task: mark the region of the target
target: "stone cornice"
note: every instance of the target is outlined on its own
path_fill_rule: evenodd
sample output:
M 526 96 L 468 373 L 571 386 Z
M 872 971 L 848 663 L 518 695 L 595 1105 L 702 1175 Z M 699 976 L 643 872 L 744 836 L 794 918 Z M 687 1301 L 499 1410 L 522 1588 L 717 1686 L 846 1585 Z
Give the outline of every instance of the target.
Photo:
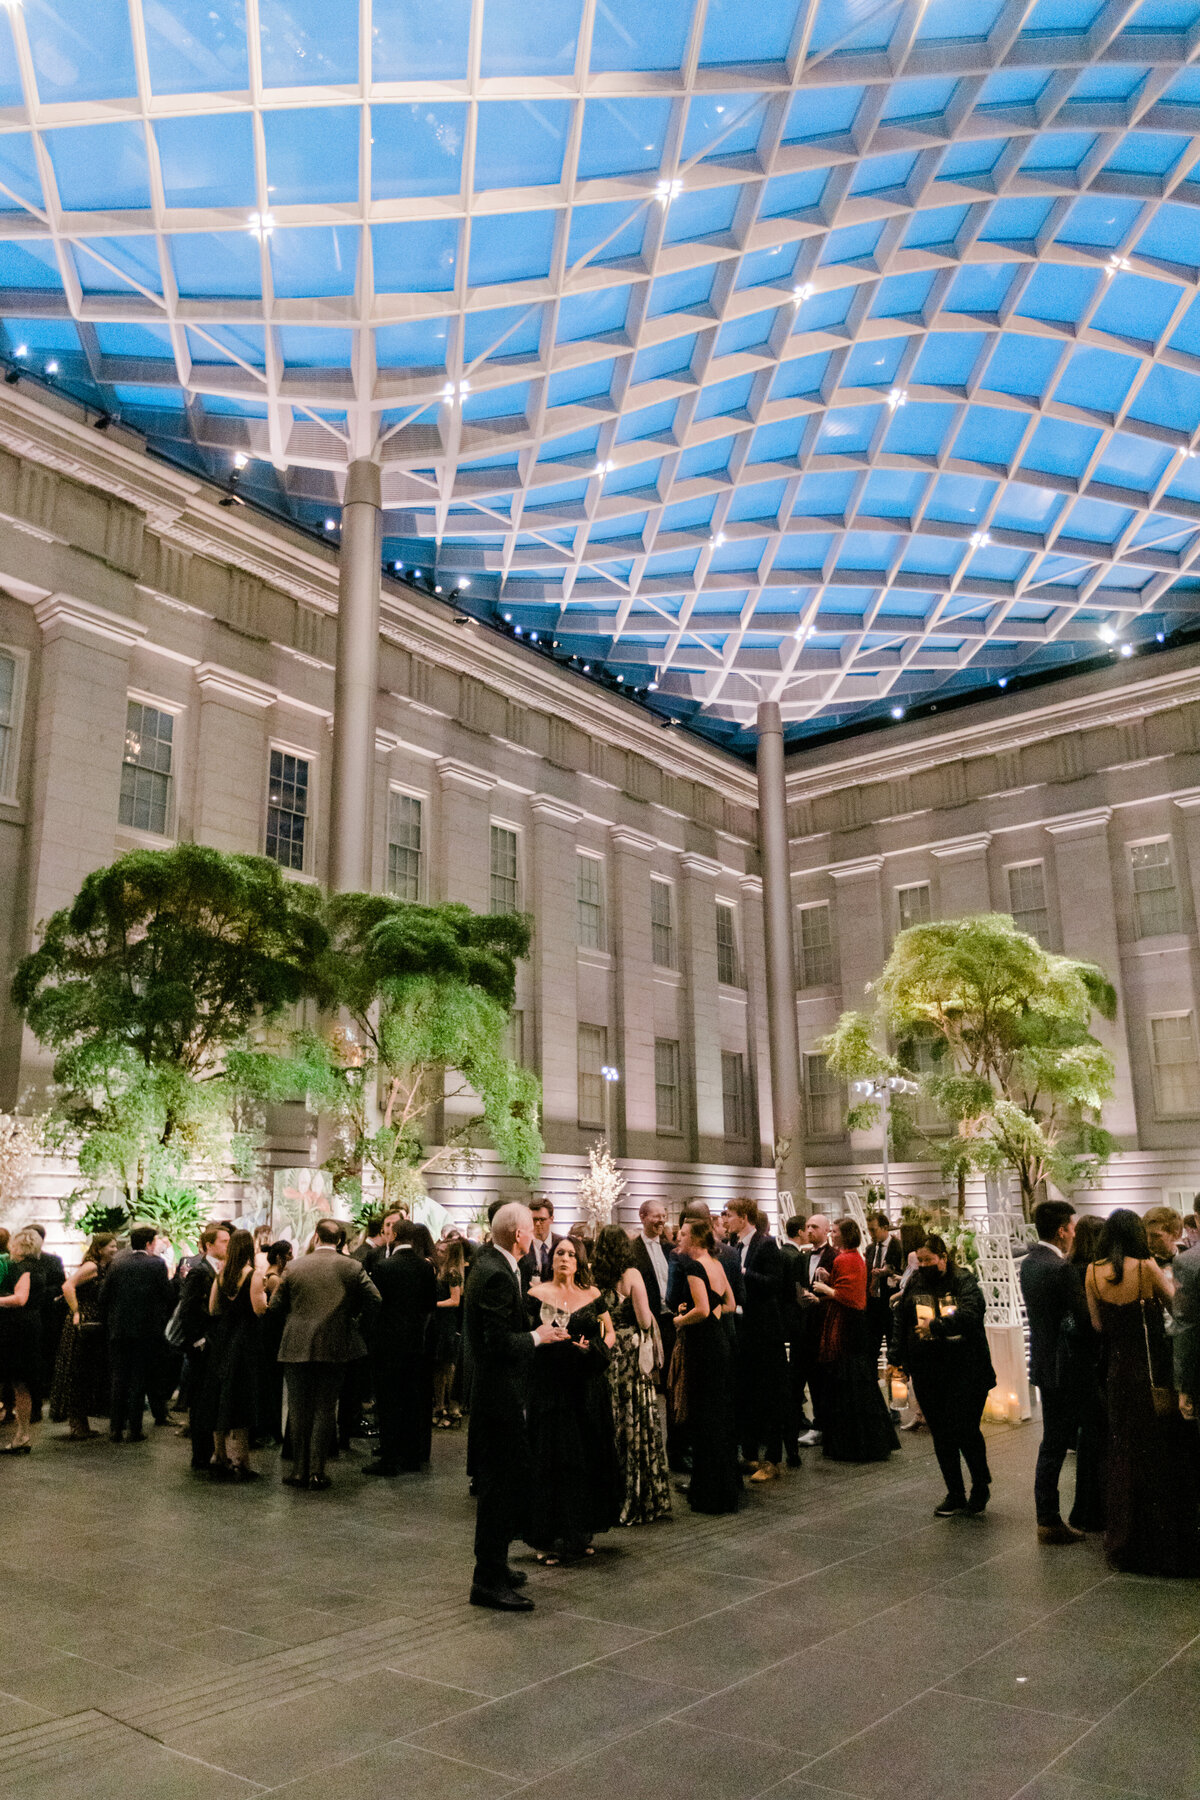
M 1045 822 L 1045 828 L 1052 836 L 1066 838 L 1100 834 L 1106 832 L 1113 815 L 1112 807 L 1101 807 Z
M 481 795 L 489 794 L 497 784 L 496 777 L 490 773 L 452 758 L 438 758 L 436 765 L 440 779 L 445 786 L 456 787 L 463 791 Z
M 991 834 L 986 833 L 972 837 L 932 846 L 932 854 L 938 861 L 949 861 L 985 855 L 991 841 Z
M 573 829 L 582 821 L 583 813 L 580 809 L 554 796 L 545 794 L 535 794 L 530 800 L 529 805 L 535 820 L 547 824 Z
M 839 864 L 828 866 L 824 872 L 830 874 L 836 881 L 858 879 L 879 873 L 884 863 L 884 856 L 874 855 Z M 792 875 L 804 874 L 809 871 L 795 870 Z
M 49 636 L 62 627 L 74 627 L 97 637 L 130 648 L 142 641 L 147 635 L 147 627 L 132 619 L 112 613 L 92 603 L 62 594 L 53 594 L 33 605 L 34 615 L 43 632 Z
M 655 838 L 622 824 L 615 824 L 610 827 L 610 837 L 614 847 L 620 850 L 650 856 L 657 847 Z
M 682 868 L 691 875 L 708 879 L 715 880 L 723 873 L 723 865 L 715 860 L 693 852 L 685 852 L 679 859 Z
M 265 709 L 278 703 L 279 695 L 275 689 L 241 673 L 213 663 L 203 663 L 195 669 L 195 679 L 202 692 L 202 697 L 227 703 L 234 702 L 260 709 Z

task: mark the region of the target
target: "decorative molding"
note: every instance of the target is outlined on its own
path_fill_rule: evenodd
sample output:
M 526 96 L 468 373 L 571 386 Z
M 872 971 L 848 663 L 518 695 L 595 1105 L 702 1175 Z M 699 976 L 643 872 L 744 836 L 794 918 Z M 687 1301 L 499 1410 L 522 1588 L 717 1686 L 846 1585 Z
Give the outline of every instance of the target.
M 739 885 L 743 893 L 749 897 L 756 897 L 761 898 L 763 887 L 762 878 L 758 875 L 747 874 L 739 877 Z
M 882 855 L 874 855 L 843 863 L 831 865 L 822 872 L 830 874 L 837 881 L 859 879 L 871 875 L 876 875 L 882 870 L 885 860 Z M 807 874 L 815 871 L 792 871 L 793 874 Z
M 452 758 L 443 757 L 437 760 L 436 765 L 439 776 L 444 786 L 457 788 L 462 791 L 482 795 L 490 794 L 497 784 L 496 777 L 487 772 Z
M 1045 828 L 1052 836 L 1065 838 L 1107 834 L 1107 828 L 1113 816 L 1113 809 L 1109 807 L 1100 807 L 1045 823 Z
M 991 833 L 986 833 L 974 837 L 948 842 L 932 847 L 932 855 L 939 861 L 950 861 L 985 855 L 991 841 Z
M 537 820 L 546 824 L 564 828 L 575 829 L 584 817 L 581 810 L 555 796 L 541 793 L 533 795 L 529 803 L 531 812 Z
M 723 872 L 723 865 L 715 860 L 693 852 L 685 852 L 680 858 L 681 867 L 689 874 L 707 879 L 716 880 Z
M 619 823 L 610 826 L 610 839 L 616 849 L 630 853 L 649 855 L 653 853 L 657 847 L 656 840 L 649 835 Z
M 195 679 L 202 692 L 202 698 L 228 703 L 234 701 L 264 710 L 278 703 L 280 698 L 277 690 L 248 676 L 214 663 L 202 663 L 195 669 Z
M 139 622 L 110 612 L 92 603 L 62 594 L 53 594 L 33 604 L 33 613 L 42 631 L 48 637 L 64 627 L 71 626 L 108 641 L 130 648 L 147 638 L 147 628 Z

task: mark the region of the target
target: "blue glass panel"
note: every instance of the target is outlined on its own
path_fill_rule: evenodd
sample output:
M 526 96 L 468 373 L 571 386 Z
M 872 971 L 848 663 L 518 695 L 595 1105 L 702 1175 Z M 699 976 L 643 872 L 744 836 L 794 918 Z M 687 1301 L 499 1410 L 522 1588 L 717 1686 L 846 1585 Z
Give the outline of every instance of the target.
M 798 306 L 792 335 L 796 336 L 833 327 L 844 323 L 855 290 L 848 286 L 814 294 Z
M 1196 228 L 1196 213 L 1193 207 L 1164 202 L 1160 204 L 1137 244 L 1138 253 L 1194 268 L 1200 265 L 1200 236 Z
M 916 162 L 916 151 L 904 151 L 882 156 L 867 157 L 860 161 L 854 172 L 850 190 L 852 194 L 873 193 L 893 188 L 903 187 L 910 175 Z
M 651 8 L 641 0 L 607 0 L 596 10 L 591 53 L 591 68 L 595 71 L 647 71 L 679 68 L 685 53 L 695 0 L 661 0 Z
M 939 451 L 957 416 L 957 409 L 949 404 L 915 401 L 910 398 L 905 406 L 896 408 L 884 441 L 885 451 L 901 454 L 932 456 Z
M 261 296 L 261 267 L 258 241 L 247 231 L 175 235 L 167 238 L 180 296 L 186 298 L 218 297 L 257 298 Z
M 1200 105 L 1200 70 L 1193 66 L 1180 71 L 1172 78 L 1162 97 L 1164 101 L 1188 105 Z
M 0 289 L 59 290 L 61 286 L 57 259 L 52 245 L 38 240 L 24 239 L 20 241 L 0 240 Z
M 468 48 L 471 9 L 470 0 L 421 0 L 419 7 L 410 0 L 373 0 L 373 71 L 376 82 L 424 79 L 463 79 L 467 76 Z
M 661 162 L 672 103 L 667 99 L 593 99 L 586 102 L 579 156 L 578 175 L 583 180 L 615 177 L 619 175 L 657 170 Z
M 753 348 L 765 351 L 767 338 L 776 316 L 777 308 L 772 308 L 738 319 L 729 320 L 719 331 L 714 355 L 722 356 Z
M 991 207 L 980 235 L 981 242 L 1015 241 L 1024 243 L 1035 239 L 1049 217 L 1053 203 L 1050 199 L 1000 199 Z
M 797 246 L 787 245 L 750 253 L 742 258 L 735 283 L 735 292 L 769 284 L 785 285 L 790 281 L 796 258 Z
M 942 115 L 953 98 L 957 85 L 955 79 L 930 77 L 923 79 L 912 79 L 895 82 L 890 86 L 881 116 L 882 122 Z M 989 7 L 995 5 L 995 0 L 982 0 Z
M 1112 437 L 1092 476 L 1093 480 L 1131 487 L 1147 492 L 1155 486 L 1171 459 L 1173 452 L 1169 447 L 1153 441 L 1117 432 Z
M 278 328 L 279 351 L 288 367 L 350 368 L 353 349 L 353 333 L 347 330 L 293 326 Z
M 968 264 L 957 271 L 948 293 L 941 303 L 946 312 L 978 314 L 995 314 L 1006 296 L 1016 270 L 1016 264 Z
M 167 207 L 257 207 L 252 117 L 247 112 L 160 119 L 154 124 Z
M 24 105 L 24 95 L 11 27 L 11 12 L 3 11 L 0 17 L 0 106 L 18 107 Z
M 80 239 L 72 246 L 78 277 L 85 293 L 126 295 L 136 288 L 161 295 L 162 285 L 157 242 L 151 235 L 111 239 Z
M 1017 304 L 1017 312 L 1024 317 L 1061 322 L 1076 322 L 1081 318 L 1103 278 L 1098 270 L 1064 265 L 1045 263 L 1036 268 Z
M 990 359 L 982 381 L 983 388 L 1007 394 L 1042 397 L 1068 346 L 1053 340 L 1014 333 L 1001 336 Z
M 61 204 L 69 211 L 149 209 L 151 203 L 145 141 L 141 126 L 131 122 L 81 126 L 49 131 L 43 135 L 54 168 Z
M 792 517 L 834 518 L 843 516 L 852 496 L 857 478 L 854 474 L 830 471 L 807 474 L 803 476 Z
M 681 158 L 686 163 L 708 151 L 720 156 L 751 153 L 756 150 L 764 119 L 763 96 L 752 94 L 701 95 L 694 98 L 689 106 Z
M 263 113 L 269 204 L 288 205 L 353 202 L 358 198 L 360 114 L 359 107 L 274 109 Z
M 884 572 L 891 563 L 898 540 L 884 533 L 853 531 L 847 534 L 838 553 L 836 567 L 847 571 Z
M 265 367 L 265 330 L 261 327 L 206 324 L 202 331 L 190 327 L 187 334 L 190 353 L 197 364 L 219 362 L 221 348 L 226 349 L 233 356 L 254 367 Z
M 471 287 L 548 277 L 552 257 L 557 212 L 546 212 L 476 216 L 472 228 L 469 279 Z
M 1164 331 L 1178 302 L 1179 290 L 1171 284 L 1130 273 L 1118 273 L 1109 282 L 1091 321 L 1095 328 L 1153 342 Z
M 1068 536 L 1084 538 L 1107 545 L 1112 545 L 1128 523 L 1132 515 L 1128 510 L 1094 499 L 1084 497 L 1073 501 L 1064 529 Z
M 844 388 L 867 386 L 891 386 L 901 357 L 909 341 L 905 337 L 888 340 L 873 340 L 860 342 L 853 346 L 842 371 L 839 385 Z
M 683 193 L 669 204 L 663 243 L 672 244 L 721 234 L 730 231 L 741 190 L 736 186 L 722 188 L 700 189 Z
M 574 342 L 624 330 L 632 288 L 628 286 L 599 288 L 590 292 L 566 296 L 560 305 L 556 337 L 558 343 Z
M 529 383 L 472 392 L 462 404 L 462 414 L 465 423 L 492 418 L 525 416 L 529 394 Z
M 171 336 L 168 327 L 140 324 L 98 322 L 93 327 L 101 354 L 110 356 L 170 359 L 172 354 Z
M 203 405 L 205 413 L 216 416 L 225 416 L 264 419 L 268 416 L 267 402 L 230 395 L 204 394 Z
M 540 305 L 501 308 L 467 313 L 464 325 L 463 356 L 469 364 L 490 353 L 502 357 L 537 354 L 544 310 Z
M 831 536 L 821 534 L 805 533 L 785 538 L 780 545 L 774 560 L 774 568 L 778 571 L 798 570 L 815 571 L 822 567 L 832 544 Z
M 953 451 L 956 458 L 972 462 L 1009 465 L 1022 439 L 1027 421 L 1023 413 L 974 404 L 969 407 L 956 436 Z
M 925 575 L 952 575 L 969 552 L 969 546 L 955 540 L 927 538 L 915 538 L 907 545 L 900 566 L 907 572 Z M 888 595 L 888 609 L 891 616 L 904 616 L 899 609 L 907 603 L 913 609 L 908 616 L 919 618 L 924 616 L 927 603 L 917 595 L 894 592 Z
M 1096 141 L 1093 133 L 1065 132 L 1043 133 L 1032 141 L 1021 164 L 1023 170 L 1029 172 L 1041 170 L 1076 170 L 1093 147 Z
M 33 206 L 43 208 L 43 196 L 31 136 L 24 132 L 14 132 L 0 137 L 0 179 L 19 199 L 0 193 L 0 212 L 16 212 L 24 215 L 26 209 L 19 202 L 23 199 Z M 7 29 L 6 20 L 0 16 L 0 29 Z
M 696 270 L 685 270 L 675 274 L 659 277 L 653 284 L 648 310 L 649 318 L 680 310 L 693 310 L 706 306 L 710 296 L 715 269 L 710 265 Z
M 825 266 L 871 258 L 883 229 L 882 223 L 871 221 L 834 230 L 829 233 L 822 248 L 819 259 L 820 265 Z
M 913 215 L 905 232 L 903 246 L 908 249 L 937 245 L 951 245 L 969 217 L 970 209 L 967 205 L 939 207 L 921 211 Z
M 1005 488 L 993 517 L 993 522 L 999 528 L 1046 533 L 1068 503 L 1066 497 L 1057 491 L 1038 487 L 1022 482 L 1016 482 Z
M 1039 420 L 1023 459 L 1023 467 L 1067 477 L 1079 477 L 1085 469 L 1099 439 L 1100 433 L 1082 425 L 1046 418 Z
M 1055 398 L 1063 403 L 1115 413 L 1125 400 L 1139 367 L 1135 359 L 1096 347 L 1082 346 L 1072 352 L 1070 360 L 1055 389 Z
M 403 105 L 379 105 L 372 107 L 372 197 L 378 199 L 437 196 L 457 193 L 461 186 L 461 169 L 466 113 L 465 104 L 450 102 Z
M 1032 559 L 1030 553 L 1011 547 L 992 545 L 977 549 L 968 557 L 968 570 L 964 577 L 964 584 L 969 586 L 972 575 L 979 580 L 1017 581 L 1027 570 Z
M 1129 409 L 1129 416 L 1192 434 L 1200 422 L 1200 376 L 1160 364 L 1152 369 Z
M 485 0 L 481 70 L 483 77 L 570 74 L 574 69 L 582 0 Z
M 344 296 L 354 293 L 357 277 L 359 232 L 357 227 L 339 226 L 276 229 L 269 239 L 271 264 L 276 295 L 282 298 L 296 298 L 308 296 Z
M 769 520 L 773 522 L 778 515 L 787 490 L 787 483 L 782 480 L 752 484 L 739 487 L 734 494 L 726 517 L 731 521 Z
M 702 65 L 774 61 L 782 62 L 786 57 L 795 23 L 798 0 L 759 0 L 749 9 L 742 0 L 709 0 L 700 59 Z
M 454 287 L 458 253 L 458 225 L 456 221 L 435 219 L 401 224 L 378 224 L 371 227 L 376 293 L 431 292 L 451 291 Z
M 567 101 L 485 101 L 479 104 L 475 161 L 475 188 L 481 191 L 497 188 L 550 185 L 560 182 L 571 109 Z
M 863 5 L 860 0 L 822 0 L 809 39 L 810 54 L 828 51 L 836 46 L 845 50 L 881 47 L 886 45 L 895 27 L 895 18 L 889 9 Z
M 644 488 L 654 488 L 660 475 L 662 464 L 662 458 L 644 458 L 628 468 L 611 471 L 604 478 L 603 485 L 605 494 L 622 493 Z
M 896 317 L 921 313 L 935 278 L 932 271 L 884 277 L 877 286 L 869 315 L 874 318 Z
M 647 209 L 644 204 L 619 201 L 601 205 L 573 208 L 568 239 L 567 264 L 572 269 L 584 261 L 599 264 L 640 256 L 646 228 Z
M 358 83 L 358 0 L 260 0 L 260 35 L 264 86 L 291 87 Z
M 639 351 L 635 360 L 632 381 L 637 384 L 668 375 L 688 372 L 696 340 L 694 333 L 656 345 L 649 346 Z
M 377 366 L 381 368 L 442 368 L 445 363 L 448 323 L 445 319 L 406 322 L 377 328 L 375 332 L 375 350 Z
M 599 363 L 587 365 L 552 376 L 547 387 L 547 405 L 554 407 L 578 404 L 586 400 L 608 397 L 615 365 L 611 359 Z
M 771 399 L 781 399 L 802 396 L 816 396 L 827 371 L 831 352 L 825 351 L 814 354 L 781 362 L 771 386 Z
M 113 391 L 118 401 L 123 405 L 137 408 L 183 410 L 185 403 L 185 396 L 179 388 L 121 384 L 116 384 Z
M 864 452 L 868 447 L 880 415 L 880 406 L 861 406 L 830 409 L 822 421 L 817 446 L 819 454 L 847 454 Z
M 996 490 L 996 483 L 983 477 L 957 474 L 943 474 L 936 480 L 925 516 L 937 521 L 970 524 L 977 522 L 985 513 Z
M 969 332 L 934 332 L 927 337 L 920 350 L 910 378 L 913 383 L 937 386 L 960 386 L 965 385 L 986 342 L 985 334 Z
M 735 441 L 731 438 L 693 447 L 684 451 L 680 457 L 677 470 L 677 480 L 693 479 L 706 474 L 714 475 L 727 469 L 729 456 Z
M 865 94 L 864 87 L 856 85 L 847 87 L 802 89 L 795 97 L 790 108 L 783 135 L 783 142 L 790 143 L 846 134 L 850 129 Z
M 749 403 L 753 380 L 751 374 L 706 386 L 700 394 L 695 414 L 697 420 L 715 416 L 743 412 Z
M 1108 249 L 1114 248 L 1123 241 L 1142 210 L 1142 202 L 1095 194 L 1076 200 L 1066 218 L 1056 231 L 1056 240 L 1065 243 Z
M 673 399 L 622 417 L 618 428 L 617 442 L 622 443 L 665 434 L 670 432 L 673 426 L 677 402 Z
M 126 0 L 25 0 L 24 11 L 40 99 L 45 103 L 134 98 L 138 90 Z
M 1030 105 L 1038 98 L 1050 78 L 1044 69 L 1028 68 L 1014 68 L 999 71 L 989 76 L 980 92 L 976 103 L 978 107 Z
M 1137 31 L 1168 30 L 1187 30 L 1195 24 L 1200 16 L 1200 7 L 1195 0 L 1143 0 L 1141 4 L 1126 22 L 1126 29 Z
M 159 95 L 246 90 L 249 86 L 244 0 L 223 0 L 219 11 L 210 0 L 142 0 L 152 90 Z
M 817 206 L 827 184 L 829 171 L 822 169 L 811 169 L 771 178 L 765 185 L 760 213 L 762 219 L 799 214 Z
M 79 353 L 80 349 L 78 336 L 71 321 L 58 319 L 39 319 L 27 320 L 7 318 L 2 321 L 12 347 L 24 346 L 33 354 L 52 352 Z
M 989 174 L 1006 146 L 1007 140 L 1000 138 L 949 144 L 939 164 L 938 179 L 966 179 Z
M 911 519 L 924 496 L 929 477 L 922 473 L 879 469 L 869 475 L 860 505 L 860 511 L 863 515 Z

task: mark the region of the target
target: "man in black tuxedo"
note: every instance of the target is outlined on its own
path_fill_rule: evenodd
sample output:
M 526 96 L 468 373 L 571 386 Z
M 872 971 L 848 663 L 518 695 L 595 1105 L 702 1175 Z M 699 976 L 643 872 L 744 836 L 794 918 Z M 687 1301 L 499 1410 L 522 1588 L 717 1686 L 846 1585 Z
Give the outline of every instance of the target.
M 1065 1545 L 1078 1542 L 1086 1535 L 1062 1520 L 1058 1484 L 1066 1455 L 1077 1440 L 1080 1422 L 1075 1398 L 1068 1383 L 1060 1378 L 1060 1343 L 1065 1324 L 1070 1317 L 1082 1331 L 1090 1328 L 1084 1291 L 1068 1261 L 1074 1241 L 1076 1211 L 1067 1201 L 1043 1200 L 1033 1210 L 1039 1241 L 1020 1261 L 1019 1276 L 1030 1328 L 1030 1379 L 1039 1389 L 1042 1407 L 1042 1439 L 1035 1468 L 1034 1489 L 1038 1539 L 1040 1543 Z
M 666 1447 L 669 1467 L 673 1472 L 686 1473 L 690 1465 L 685 1431 L 675 1420 L 670 1386 L 666 1378 L 675 1341 L 674 1315 L 668 1303 L 668 1296 L 672 1251 L 664 1236 L 667 1214 L 663 1203 L 655 1198 L 642 1201 L 639 1210 L 640 1231 L 632 1239 L 633 1263 L 642 1276 L 651 1310 L 658 1323 L 663 1353 L 663 1371 L 662 1384 L 667 1411 L 666 1428 Z
M 525 1572 L 511 1569 L 508 1562 L 510 1542 L 520 1533 L 526 1509 L 530 1467 L 525 1412 L 531 1360 L 538 1345 L 565 1342 L 569 1334 L 556 1324 L 529 1328 L 519 1264 L 534 1238 L 530 1209 L 514 1203 L 500 1207 L 491 1222 L 491 1242 L 475 1256 L 466 1284 L 463 1306 L 465 1376 L 471 1404 L 473 1474 L 478 1495 L 475 1537 L 475 1565 L 469 1603 L 502 1611 L 532 1611 L 533 1602 L 521 1591 Z
M 789 1468 L 800 1468 L 799 1434 L 812 1428 L 812 1421 L 805 1415 L 802 1340 L 805 1318 L 798 1303 L 798 1289 L 807 1267 L 804 1218 L 793 1214 L 785 1223 L 785 1240 L 781 1246 L 782 1273 L 780 1312 L 788 1364 L 788 1383 L 785 1404 L 783 1435 L 786 1463 Z
M 41 1279 L 41 1352 L 36 1384 L 31 1380 L 31 1423 L 39 1423 L 42 1417 L 43 1402 L 51 1387 L 65 1314 L 61 1298 L 66 1275 L 61 1257 L 45 1251 L 45 1228 L 35 1222 L 28 1228 L 37 1234 L 42 1246 L 38 1259 L 38 1269 Z
M 738 1197 L 728 1203 L 723 1218 L 727 1244 L 737 1250 L 746 1291 L 738 1327 L 737 1387 L 739 1433 L 744 1461 L 755 1466 L 750 1480 L 762 1484 L 778 1479 L 782 1471 L 784 1401 L 787 1379 L 781 1304 L 784 1265 L 779 1245 L 770 1234 L 754 1200 Z
M 209 1306 L 212 1284 L 222 1269 L 231 1235 L 225 1223 L 211 1222 L 200 1233 L 199 1254 L 190 1260 L 182 1276 L 179 1295 L 179 1312 L 186 1364 L 181 1388 L 187 1392 L 192 1469 L 206 1474 L 212 1464 L 214 1420 L 209 1417 L 206 1408 L 207 1347 L 211 1329 Z
M 396 1254 L 370 1263 L 370 1274 L 382 1300 L 372 1332 L 371 1361 L 378 1440 L 378 1459 L 363 1468 L 366 1475 L 392 1477 L 404 1472 L 416 1472 L 429 1462 L 433 1395 L 432 1368 L 427 1345 L 428 1326 L 437 1302 L 437 1277 L 433 1264 L 415 1250 L 419 1228 L 407 1220 L 398 1222 L 395 1231 Z
M 534 1280 L 548 1282 L 552 1277 L 554 1251 L 563 1238 L 553 1231 L 554 1206 L 551 1200 L 539 1196 L 532 1201 L 528 1210 L 533 1221 L 533 1239 L 526 1253 L 521 1257 L 520 1266 L 523 1292 L 527 1293 Z
M 866 1256 L 867 1275 L 866 1350 L 873 1367 L 877 1363 L 881 1344 L 889 1339 L 891 1325 L 891 1299 L 898 1289 L 902 1273 L 902 1256 L 899 1241 L 893 1236 L 889 1219 L 883 1212 L 877 1212 L 868 1218 L 869 1244 Z
M 100 1304 L 108 1335 L 111 1375 L 110 1436 L 114 1442 L 121 1442 L 127 1425 L 130 1442 L 142 1441 L 145 1397 L 152 1382 L 165 1324 L 171 1313 L 172 1289 L 165 1263 L 155 1253 L 157 1233 L 153 1226 L 139 1225 L 130 1231 L 130 1248 L 114 1257 L 103 1284 Z
M 801 1253 L 800 1273 L 797 1285 L 797 1299 L 801 1312 L 800 1337 L 793 1347 L 799 1351 L 794 1379 L 794 1391 L 801 1404 L 805 1385 L 809 1390 L 814 1426 L 800 1435 L 799 1442 L 808 1448 L 820 1445 L 823 1401 L 820 1390 L 819 1349 L 826 1302 L 813 1291 L 813 1283 L 820 1277 L 831 1279 L 836 1251 L 831 1239 L 827 1214 L 811 1214 L 805 1228 L 806 1245 Z

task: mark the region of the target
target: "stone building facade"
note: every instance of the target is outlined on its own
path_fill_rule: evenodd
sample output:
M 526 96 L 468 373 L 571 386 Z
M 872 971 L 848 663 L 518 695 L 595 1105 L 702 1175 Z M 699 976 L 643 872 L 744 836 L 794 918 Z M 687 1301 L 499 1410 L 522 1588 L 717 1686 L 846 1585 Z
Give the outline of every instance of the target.
M 533 957 L 520 969 L 513 1048 L 543 1079 L 547 1190 L 570 1199 L 587 1146 L 607 1128 L 629 1174 L 631 1204 L 648 1192 L 774 1195 L 753 769 L 420 595 L 389 582 L 384 590 L 374 795 L 374 885 L 409 897 L 524 909 L 535 918 Z M 334 550 L 228 503 L 204 482 L 152 461 L 115 427 L 101 436 L 71 411 L 5 388 L 0 399 L 0 959 L 8 970 L 87 873 L 128 848 L 187 840 L 276 856 L 300 880 L 322 881 L 326 866 L 337 568 Z M 790 759 L 789 785 L 801 1040 L 805 1052 L 812 1198 L 829 1200 L 879 1159 L 878 1143 L 844 1135 L 842 1102 L 813 1046 L 843 1005 L 858 1004 L 900 923 L 989 905 L 1018 911 L 1050 944 L 1093 956 L 1119 978 L 1123 1010 L 1113 1038 L 1120 1074 L 1112 1122 L 1125 1150 L 1108 1186 L 1147 1201 L 1200 1182 L 1200 1079 L 1196 1052 L 1200 846 L 1200 674 L 1177 652 Z M 11 1106 L 46 1080 L 44 1058 L 22 1029 L 0 994 L 0 1100 Z M 274 1145 L 280 1161 L 308 1156 L 310 1143 L 298 1118 Z M 513 1186 L 487 1161 L 464 1205 Z M 934 1192 L 930 1169 L 902 1171 L 906 1192 Z

